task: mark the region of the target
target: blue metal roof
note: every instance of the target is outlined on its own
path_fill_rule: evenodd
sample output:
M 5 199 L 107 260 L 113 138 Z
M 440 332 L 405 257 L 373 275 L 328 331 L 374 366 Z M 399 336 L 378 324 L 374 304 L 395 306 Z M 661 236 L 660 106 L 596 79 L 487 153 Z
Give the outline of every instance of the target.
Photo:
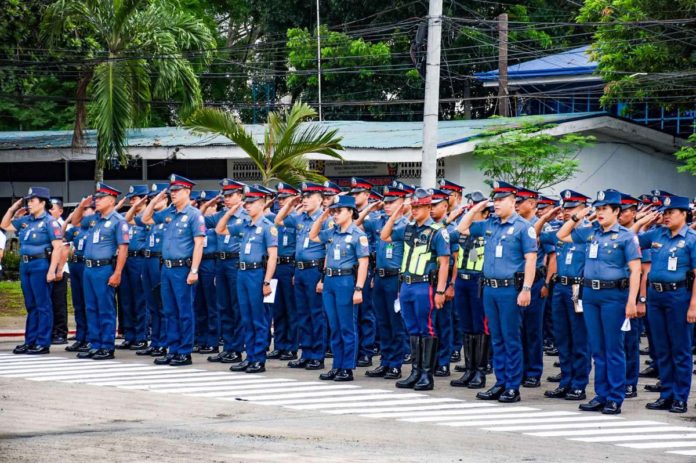
M 321 124 L 329 128 L 336 128 L 343 139 L 342 144 L 347 149 L 383 149 L 420 148 L 422 144 L 422 122 L 375 122 L 353 121 L 326 121 Z M 496 118 L 476 120 L 460 120 L 440 121 L 438 125 L 438 146 L 442 147 L 463 142 L 486 134 L 490 130 L 505 127 L 520 127 L 529 123 L 559 123 L 606 114 L 602 112 L 587 112 L 510 118 Z M 221 136 L 209 135 L 199 136 L 184 128 L 176 127 L 129 129 L 128 147 L 182 147 L 235 145 L 231 141 Z M 55 149 L 65 149 L 71 146 L 72 131 L 16 131 L 14 132 L 0 132 L 0 150 Z M 245 126 L 252 132 L 259 143 L 263 141 L 263 124 Z M 94 131 L 86 131 L 85 148 L 96 148 L 96 135 Z
M 553 76 L 567 76 L 587 74 L 591 74 L 597 69 L 597 63 L 590 60 L 588 53 L 589 49 L 588 45 L 559 53 L 529 61 L 508 67 L 508 78 L 512 79 Z M 498 80 L 499 76 L 499 70 L 477 73 L 476 72 L 475 77 L 482 81 L 489 81 Z

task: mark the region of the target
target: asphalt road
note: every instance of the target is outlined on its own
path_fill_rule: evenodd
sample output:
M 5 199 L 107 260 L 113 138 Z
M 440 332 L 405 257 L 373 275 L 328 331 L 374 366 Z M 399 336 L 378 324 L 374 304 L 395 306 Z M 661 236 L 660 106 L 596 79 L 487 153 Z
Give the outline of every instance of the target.
M 450 388 L 448 378 L 438 379 L 435 390 L 419 395 L 395 389 L 391 381 L 367 378 L 359 368 L 354 382 L 342 385 L 317 381 L 318 372 L 287 369 L 284 362 L 270 361 L 263 376 L 229 372 L 226 366 L 207 363 L 204 356 L 195 356 L 192 368 L 156 367 L 131 352 L 118 351 L 115 362 L 79 361 L 56 345 L 51 355 L 31 358 L 9 354 L 15 342 L 0 342 L 0 462 L 106 461 L 111 462 L 263 461 L 334 462 L 377 461 L 576 462 L 608 461 L 617 462 L 681 462 L 696 459 L 696 427 L 693 410 L 684 415 L 648 411 L 643 406 L 658 395 L 642 391 L 642 386 L 655 380 L 641 380 L 639 398 L 626 400 L 620 418 L 578 412 L 576 402 L 542 399 L 543 391 L 556 385 L 544 382 L 539 389 L 522 389 L 523 402 L 510 405 L 484 403 L 475 399 L 475 391 Z M 545 376 L 557 372 L 547 356 Z

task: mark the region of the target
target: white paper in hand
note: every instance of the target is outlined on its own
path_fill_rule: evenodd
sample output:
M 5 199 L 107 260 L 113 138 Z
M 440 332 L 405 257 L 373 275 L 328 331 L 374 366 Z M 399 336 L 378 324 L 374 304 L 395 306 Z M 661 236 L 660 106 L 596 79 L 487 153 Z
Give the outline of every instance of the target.
M 267 296 L 264 297 L 263 302 L 266 303 L 272 304 L 275 300 L 276 292 L 278 281 L 277 279 L 271 279 L 270 282 L 271 293 Z
M 395 313 L 400 313 L 401 308 L 400 306 L 400 302 L 398 298 L 394 300 L 394 309 Z
M 621 331 L 626 332 L 632 331 L 631 330 L 631 326 L 630 319 L 628 318 L 626 318 L 621 328 Z

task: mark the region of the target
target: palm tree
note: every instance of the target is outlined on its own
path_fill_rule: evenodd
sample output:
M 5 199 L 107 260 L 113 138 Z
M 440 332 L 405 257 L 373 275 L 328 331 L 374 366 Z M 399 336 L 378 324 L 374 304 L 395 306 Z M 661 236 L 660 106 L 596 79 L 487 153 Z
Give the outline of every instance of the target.
M 54 47 L 65 34 L 80 35 L 91 49 L 80 64 L 73 143 L 73 149 L 81 149 L 88 116 L 97 133 L 97 153 L 94 180 L 101 181 L 106 163 L 116 160 L 123 164 L 127 162 L 126 138 L 128 127 L 143 127 L 147 123 L 152 97 L 165 99 L 176 97 L 181 101 L 180 114 L 187 115 L 200 106 L 202 100 L 200 86 L 191 61 L 186 57 L 186 53 L 195 53 L 204 62 L 208 62 L 216 43 L 210 30 L 202 21 L 185 12 L 177 2 L 172 0 L 58 0 L 47 7 L 42 22 L 42 34 L 49 46 Z
M 324 181 L 325 177 L 309 169 L 308 161 L 305 156 L 310 153 L 318 153 L 342 160 L 337 150 L 343 150 L 341 143 L 342 137 L 337 136 L 337 129 L 329 130 L 319 124 L 301 124 L 316 117 L 316 111 L 305 103 L 295 103 L 289 111 L 270 112 L 264 134 L 263 146 L 259 146 L 254 138 L 232 114 L 218 109 L 208 108 L 199 109 L 184 124 L 195 133 L 212 133 L 221 135 L 231 140 L 244 150 L 257 166 L 261 174 L 263 184 L 268 185 L 275 180 L 293 184 L 297 184 L 305 180 L 316 181 Z

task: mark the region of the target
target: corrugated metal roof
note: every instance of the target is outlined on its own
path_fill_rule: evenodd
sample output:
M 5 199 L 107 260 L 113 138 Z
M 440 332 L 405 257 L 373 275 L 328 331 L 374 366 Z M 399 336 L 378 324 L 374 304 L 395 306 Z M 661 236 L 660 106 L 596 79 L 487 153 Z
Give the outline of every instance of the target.
M 327 121 L 322 123 L 325 127 L 338 129 L 339 135 L 343 136 L 343 146 L 347 149 L 383 149 L 420 148 L 422 144 L 422 122 L 375 122 L 353 121 Z M 522 126 L 530 122 L 559 123 L 606 114 L 602 112 L 588 112 L 509 118 L 496 118 L 477 120 L 462 120 L 440 121 L 438 127 L 438 146 L 446 146 L 480 136 L 488 131 L 506 126 L 511 127 Z M 224 137 L 208 135 L 201 136 L 193 134 L 187 129 L 176 127 L 164 127 L 129 130 L 128 147 L 184 147 L 226 145 L 235 145 Z M 72 131 L 18 131 L 16 132 L 0 132 L 0 150 L 53 149 L 69 148 L 71 144 Z M 261 143 L 264 125 L 258 124 L 245 126 L 252 132 L 259 143 Z M 96 148 L 96 136 L 94 131 L 87 131 L 85 142 L 87 148 Z
M 561 52 L 560 53 L 517 64 L 508 68 L 508 79 L 552 76 L 567 75 L 571 75 L 592 74 L 597 68 L 597 63 L 591 60 L 588 55 L 589 45 Z M 474 74 L 478 79 L 484 81 L 488 81 L 497 80 L 499 71 L 496 70 Z

